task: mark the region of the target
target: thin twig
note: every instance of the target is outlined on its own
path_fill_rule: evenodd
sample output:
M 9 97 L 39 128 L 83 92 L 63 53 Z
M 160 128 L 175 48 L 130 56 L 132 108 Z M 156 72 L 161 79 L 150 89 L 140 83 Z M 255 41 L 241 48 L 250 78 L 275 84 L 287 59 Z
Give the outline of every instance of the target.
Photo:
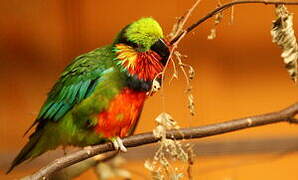
M 196 7 L 197 7 L 201 0 L 197 0 L 194 4 L 183 16 L 179 17 L 177 23 L 175 24 L 174 25 L 172 32 L 171 31 L 170 36 L 171 40 L 177 36 L 177 35 L 183 31 L 183 28 L 185 24 Z
M 173 72 L 174 71 L 172 75 L 170 81 L 169 79 L 169 84 L 173 81 L 174 77 L 176 79 L 178 79 L 178 73 L 175 62 L 173 59 L 174 58 L 169 59 L 171 60 L 173 68 Z
M 188 160 L 187 175 L 189 180 L 193 180 L 193 174 L 192 176 L 193 172 L 192 174 L 193 170 L 194 160 L 195 157 L 192 145 L 188 144 L 187 143 L 187 148 L 186 148 L 188 156 Z
M 185 15 L 179 18 L 178 21 L 174 26 L 171 33 L 169 34 L 171 42 L 174 37 L 176 40 L 176 42 L 172 43 L 169 42 L 169 46 L 171 50 L 167 60 L 167 62 L 162 73 L 162 77 L 161 79 L 163 83 L 165 79 L 165 74 L 170 62 L 170 59 L 172 59 L 173 52 L 175 51 L 180 41 L 184 36 L 186 34 L 183 28 L 185 24 L 189 18 L 193 11 L 197 6 L 200 2 L 202 0 L 197 0 L 194 4 L 185 14 Z M 163 111 L 165 108 L 165 101 L 164 90 L 163 86 L 161 86 L 161 91 L 162 105 Z M 181 33 L 179 37 L 177 38 L 180 32 Z
M 176 130 L 172 130 L 167 132 L 167 138 L 179 140 L 183 139 L 187 139 L 200 138 L 217 135 L 248 128 L 281 122 L 298 123 L 298 120 L 294 118 L 298 113 L 298 103 L 293 105 L 280 111 L 274 112 L 272 113 L 254 116 L 213 124 L 205 126 L 186 128 Z M 23 180 L 34 180 L 45 179 L 49 178 L 52 174 L 62 169 L 81 161 L 99 154 L 115 150 L 111 142 L 102 144 L 94 146 L 87 149 L 81 150 L 60 158 L 50 163 L 46 166 L 42 168 L 37 172 L 30 176 L 23 178 Z M 144 133 L 131 136 L 127 137 L 123 139 L 123 143 L 127 148 L 139 146 L 147 144 L 154 143 L 158 142 L 160 139 L 155 137 L 152 133 Z
M 184 67 L 189 66 L 185 64 L 182 62 L 181 56 L 183 56 L 177 51 L 174 52 L 174 53 L 176 57 L 177 61 L 178 59 L 178 64 L 185 77 L 187 85 L 188 88 L 190 85 L 190 81 L 188 77 L 188 75 Z
M 298 5 L 298 1 L 294 2 L 276 1 L 266 1 L 268 0 L 260 1 L 249 1 L 246 0 L 242 1 L 236 1 L 225 4 L 215 9 L 202 18 L 200 19 L 195 23 L 190 26 L 178 35 L 173 39 L 171 40 L 170 44 L 177 44 L 175 43 L 179 40 L 181 40 L 180 36 L 184 36 L 188 33 L 207 20 L 213 16 L 235 5 L 244 4 L 258 4 L 273 5 L 277 5 L 281 4 L 288 5 Z

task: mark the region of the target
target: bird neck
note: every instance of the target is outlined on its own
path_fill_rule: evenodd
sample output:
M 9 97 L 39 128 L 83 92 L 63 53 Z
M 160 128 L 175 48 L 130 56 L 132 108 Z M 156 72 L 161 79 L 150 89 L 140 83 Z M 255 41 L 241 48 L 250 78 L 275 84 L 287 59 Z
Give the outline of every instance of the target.
M 116 57 L 115 59 L 118 66 L 120 66 L 121 70 L 127 72 L 128 76 L 133 76 L 142 81 L 153 81 L 163 70 L 164 66 L 161 62 L 162 57 L 155 52 L 151 50 L 148 50 L 144 52 L 139 52 L 137 51 L 133 48 L 132 47 L 122 43 L 118 43 L 120 44 L 115 44 L 114 49 L 115 54 L 116 52 Z

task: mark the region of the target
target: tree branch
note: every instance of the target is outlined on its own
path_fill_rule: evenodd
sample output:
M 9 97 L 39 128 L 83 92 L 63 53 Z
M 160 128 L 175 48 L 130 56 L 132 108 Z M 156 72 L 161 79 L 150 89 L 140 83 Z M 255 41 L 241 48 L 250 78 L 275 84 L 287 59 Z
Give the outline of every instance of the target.
M 178 35 L 173 39 L 171 40 L 170 44 L 173 44 L 180 39 L 181 36 L 183 36 L 188 33 L 207 20 L 217 14 L 235 5 L 244 4 L 258 4 L 273 5 L 277 5 L 281 4 L 288 5 L 298 5 L 298 2 L 294 2 L 276 1 L 269 1 L 265 0 L 261 1 L 250 1 L 244 0 L 242 1 L 236 1 L 225 4 L 215 9 L 207 14 L 207 15 L 200 19 L 195 23 L 190 26 Z
M 264 125 L 281 122 L 298 123 L 298 120 L 294 118 L 298 113 L 298 102 L 291 106 L 280 111 L 275 112 L 271 113 L 243 118 L 209 125 L 197 127 L 178 129 L 180 130 L 172 130 L 167 132 L 167 137 L 169 138 L 178 140 L 185 139 L 201 138 L 225 133 L 239 130 Z M 111 142 L 106 143 L 86 148 L 73 153 L 55 160 L 39 170 L 39 171 L 30 176 L 23 178 L 23 180 L 34 180 L 45 179 L 49 178 L 52 174 L 62 169 L 81 161 L 99 154 L 115 150 Z M 127 137 L 123 139 L 123 143 L 127 148 L 139 146 L 152 143 L 155 143 L 159 141 L 159 138 L 157 138 L 150 132 Z

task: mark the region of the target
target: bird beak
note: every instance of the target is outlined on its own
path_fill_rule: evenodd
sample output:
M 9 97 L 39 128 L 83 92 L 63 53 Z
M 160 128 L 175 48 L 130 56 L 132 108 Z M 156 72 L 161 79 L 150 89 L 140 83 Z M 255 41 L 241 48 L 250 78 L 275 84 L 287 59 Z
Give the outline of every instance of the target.
M 163 39 L 159 39 L 151 46 L 151 50 L 155 51 L 158 54 L 162 57 L 162 64 L 164 64 L 165 65 L 170 54 L 169 46 L 166 43 Z

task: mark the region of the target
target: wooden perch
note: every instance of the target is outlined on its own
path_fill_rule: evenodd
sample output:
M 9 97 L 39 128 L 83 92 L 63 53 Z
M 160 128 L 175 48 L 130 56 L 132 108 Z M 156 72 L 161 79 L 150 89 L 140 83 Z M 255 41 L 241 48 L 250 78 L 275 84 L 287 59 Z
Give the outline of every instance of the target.
M 271 113 L 243 118 L 209 125 L 189 128 L 184 128 L 177 130 L 172 130 L 167 132 L 167 137 L 173 139 L 179 140 L 184 139 L 190 139 L 207 137 L 248 128 L 271 124 L 281 122 L 298 123 L 298 119 L 295 119 L 295 117 L 298 113 L 298 102 L 291 106 L 280 111 L 275 112 Z M 52 174 L 62 169 L 81 161 L 94 156 L 100 154 L 107 152 L 114 151 L 114 148 L 111 142 L 106 143 L 86 148 L 83 149 L 55 160 L 32 175 L 23 178 L 23 180 L 34 180 L 45 179 L 49 178 Z M 123 144 L 128 148 L 159 142 L 159 138 L 157 138 L 150 132 L 127 137 L 123 139 Z

